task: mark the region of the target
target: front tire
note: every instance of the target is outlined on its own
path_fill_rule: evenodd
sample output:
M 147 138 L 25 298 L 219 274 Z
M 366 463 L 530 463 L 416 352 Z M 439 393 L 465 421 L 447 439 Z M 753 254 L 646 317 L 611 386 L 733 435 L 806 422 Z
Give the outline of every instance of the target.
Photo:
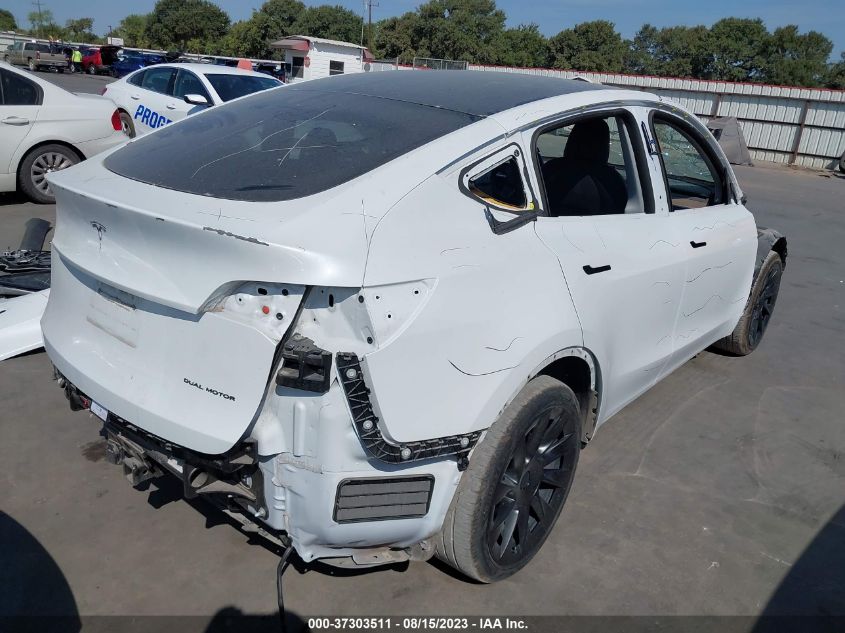
M 48 144 L 32 149 L 24 158 L 19 169 L 18 180 L 19 188 L 34 202 L 46 204 L 55 202 L 55 197 L 46 179 L 47 174 L 67 168 L 81 161 L 81 157 L 73 150 L 65 146 L 57 144 Z
M 770 251 L 763 263 L 754 282 L 749 298 L 741 317 L 734 330 L 730 335 L 714 343 L 713 348 L 718 351 L 737 356 L 744 356 L 749 354 L 758 347 L 769 324 L 777 300 L 783 269 L 783 262 L 777 252 Z
M 436 541 L 436 556 L 473 580 L 488 583 L 507 578 L 525 566 L 539 550 L 555 524 L 570 490 L 580 451 L 581 417 L 577 398 L 569 387 L 549 376 L 538 376 L 529 382 L 488 430 L 481 444 L 474 450 L 468 467 L 463 475 Z

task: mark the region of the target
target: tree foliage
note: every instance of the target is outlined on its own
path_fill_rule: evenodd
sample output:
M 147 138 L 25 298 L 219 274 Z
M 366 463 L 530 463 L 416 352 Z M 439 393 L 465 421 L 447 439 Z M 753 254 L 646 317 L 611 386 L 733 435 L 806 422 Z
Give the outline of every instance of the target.
M 113 33 L 117 37 L 123 38 L 125 45 L 130 47 L 143 48 L 149 48 L 153 45 L 147 35 L 147 15 L 135 14 L 131 14 L 123 18 Z
M 147 18 L 146 34 L 153 46 L 165 49 L 193 50 L 203 52 L 220 48 L 220 42 L 230 28 L 230 21 L 228 15 L 214 3 L 207 0 L 159 0 Z
M 0 9 L 0 31 L 12 31 L 17 30 L 18 27 L 14 16 L 9 10 L 5 9 Z
M 622 72 L 626 46 L 620 34 L 616 31 L 613 23 L 605 20 L 580 23 L 573 28 L 564 30 L 549 39 L 549 44 L 552 66 L 556 68 L 601 72 Z
M 599 20 L 577 24 L 547 38 L 534 23 L 506 29 L 506 16 L 493 0 L 428 0 L 412 11 L 376 22 L 373 35 L 364 30 L 367 45 L 377 57 L 409 63 L 416 57 L 527 67 L 551 67 L 581 71 L 618 72 L 665 76 L 845 89 L 845 52 L 837 63 L 828 63 L 834 44 L 816 30 L 802 33 L 796 25 L 781 26 L 770 33 L 761 19 L 727 17 L 711 25 L 657 27 L 645 23 L 631 40 L 624 40 L 611 21 Z M 306 6 L 301 0 L 267 0 L 247 19 L 231 24 L 228 15 L 212 0 L 159 0 L 149 15 L 127 15 L 114 31 L 129 47 L 175 49 L 195 52 L 257 58 L 279 57 L 280 53 L 270 48 L 271 42 L 295 34 L 359 43 L 365 23 L 358 13 L 337 5 Z M 69 19 L 64 27 L 57 25 L 49 8 L 27 14 L 33 35 L 96 43 L 92 18 Z M 0 8 L 0 30 L 19 29 L 11 12 Z

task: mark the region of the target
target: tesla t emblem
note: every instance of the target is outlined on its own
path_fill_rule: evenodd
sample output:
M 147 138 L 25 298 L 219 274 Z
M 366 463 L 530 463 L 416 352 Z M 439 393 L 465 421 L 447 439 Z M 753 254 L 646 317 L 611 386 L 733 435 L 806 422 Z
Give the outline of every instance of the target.
M 103 234 L 107 231 L 106 227 L 97 221 L 91 221 L 90 224 L 97 232 L 100 250 L 102 246 L 102 238 Z

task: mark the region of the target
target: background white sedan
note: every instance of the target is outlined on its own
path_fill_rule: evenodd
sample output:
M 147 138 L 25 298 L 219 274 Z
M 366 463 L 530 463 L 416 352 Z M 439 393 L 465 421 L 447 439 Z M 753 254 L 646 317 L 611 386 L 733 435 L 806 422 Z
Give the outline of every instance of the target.
M 112 102 L 97 95 L 79 95 L 71 93 L 28 72 L 0 61 L 0 192 L 20 190 L 37 203 L 52 203 L 54 198 L 46 178 L 48 173 L 64 169 L 93 155 L 113 147 L 127 140 L 122 130 L 119 114 Z
M 108 84 L 102 93 L 118 106 L 124 130 L 129 136 L 141 135 L 187 116 L 190 111 L 197 107 L 212 106 L 259 91 L 282 86 L 281 82 L 265 74 L 231 67 L 208 64 L 176 63 L 155 65 L 137 71 L 115 82 Z

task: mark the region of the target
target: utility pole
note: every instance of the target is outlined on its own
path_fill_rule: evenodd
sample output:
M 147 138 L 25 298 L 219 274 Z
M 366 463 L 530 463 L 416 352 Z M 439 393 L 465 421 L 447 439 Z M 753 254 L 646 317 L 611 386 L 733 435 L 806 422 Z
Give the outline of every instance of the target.
M 42 16 L 41 0 L 33 0 L 32 4 L 37 10 L 38 19 L 37 32 L 37 37 L 41 39 L 41 32 L 43 19 Z
M 372 12 L 373 6 L 380 6 L 378 2 L 373 0 L 364 0 L 366 5 L 368 9 L 368 17 L 367 40 L 367 46 L 371 51 L 373 46 L 372 33 Z

